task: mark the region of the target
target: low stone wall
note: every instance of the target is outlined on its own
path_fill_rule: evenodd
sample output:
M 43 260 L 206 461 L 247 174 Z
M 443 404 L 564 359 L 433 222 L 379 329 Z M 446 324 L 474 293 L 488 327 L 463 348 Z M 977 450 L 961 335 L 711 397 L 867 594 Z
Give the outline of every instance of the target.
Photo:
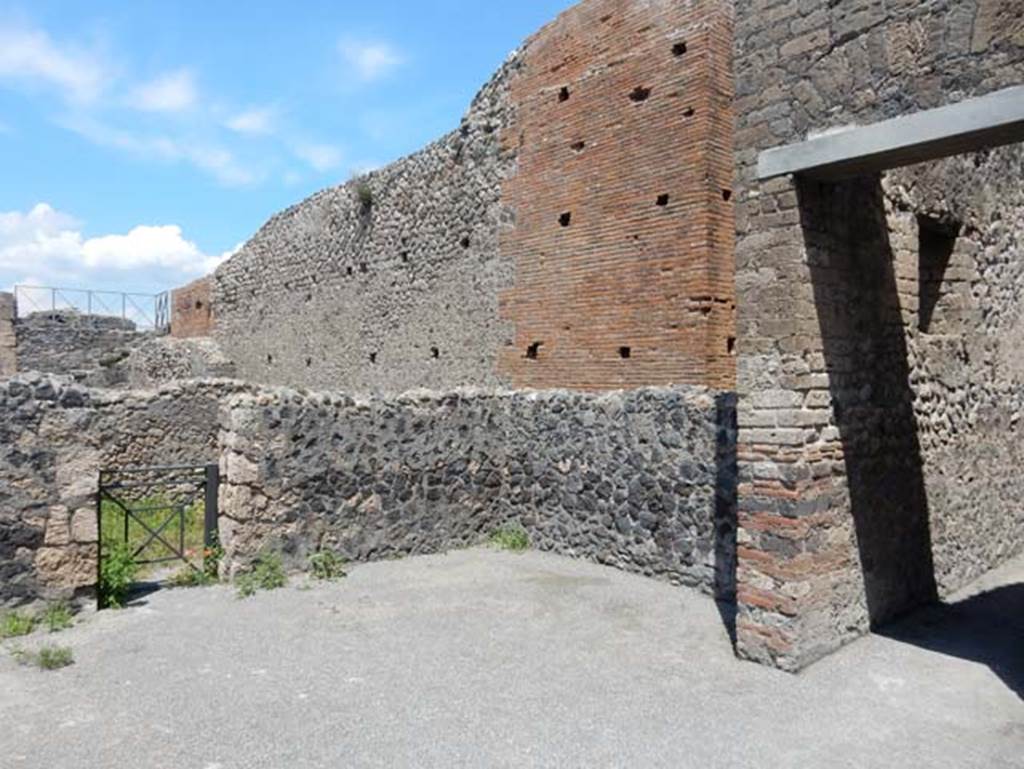
M 14 295 L 10 293 L 0 292 L 0 378 L 12 376 L 17 370 L 16 339 L 14 325 L 16 314 L 16 305 Z
M 179 339 L 171 337 L 154 337 L 144 340 L 135 347 L 124 361 L 118 364 L 119 374 L 116 378 L 126 381 L 128 388 L 153 388 L 169 382 L 216 378 L 230 378 L 235 376 L 235 366 L 222 352 L 218 344 L 213 339 Z
M 221 534 L 228 551 L 228 568 L 235 571 L 265 547 L 279 548 L 296 566 L 319 547 L 334 548 L 355 561 L 437 551 L 479 543 L 503 524 L 518 523 L 528 531 L 534 546 L 730 596 L 735 592 L 735 406 L 733 396 L 699 388 L 653 389 L 597 395 L 563 392 L 461 391 L 443 394 L 416 393 L 389 399 L 354 400 L 346 396 L 250 387 L 232 380 L 198 380 L 147 391 L 92 390 L 66 377 L 28 373 L 0 383 L 0 606 L 91 595 L 97 572 L 96 496 L 99 469 L 221 461 Z
M 192 382 L 147 392 L 92 391 L 66 377 L 27 374 L 0 383 L 0 606 L 52 599 L 81 597 L 92 593 L 97 571 L 97 542 L 96 497 L 99 469 L 216 461 L 218 412 L 223 399 L 244 390 L 243 384 L 227 381 Z
M 146 332 L 139 332 L 133 322 L 115 317 L 82 314 L 66 311 L 34 313 L 19 319 L 15 324 L 18 370 L 73 375 L 95 386 L 115 386 L 122 383 L 117 364 L 126 359 L 133 348 L 152 335 Z
M 3 321 L 8 308 L 3 297 L 11 295 L 0 294 L 0 377 L 31 371 L 70 376 L 87 387 L 128 389 L 146 389 L 177 381 L 234 377 L 236 367 L 221 351 L 217 343 L 209 338 L 184 339 L 138 331 L 132 322 L 113 317 L 86 315 L 62 311 L 33 314 L 19 320 L 15 316 L 12 296 L 8 322 Z
M 652 389 L 596 395 L 560 391 L 528 392 L 459 391 L 447 394 L 411 394 L 391 399 L 353 400 L 347 397 L 276 390 L 236 396 L 222 413 L 222 535 L 235 570 L 265 547 L 278 548 L 298 562 L 320 547 L 334 548 L 355 561 L 431 552 L 478 543 L 503 524 L 517 522 L 527 529 L 535 546 L 727 595 L 733 592 L 735 532 L 734 399 L 702 388 Z

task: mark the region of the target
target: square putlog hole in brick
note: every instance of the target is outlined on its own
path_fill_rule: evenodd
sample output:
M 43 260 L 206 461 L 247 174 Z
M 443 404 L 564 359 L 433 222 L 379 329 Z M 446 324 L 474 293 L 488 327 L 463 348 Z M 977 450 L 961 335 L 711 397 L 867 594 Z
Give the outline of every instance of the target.
M 684 55 L 687 51 L 687 45 L 685 41 L 680 41 L 673 44 L 672 49 L 672 54 L 677 57 Z
M 642 86 L 638 86 L 631 92 L 629 97 L 633 102 L 638 103 L 646 101 L 649 97 L 652 89 Z
M 671 197 L 667 194 L 662 194 L 657 197 L 656 205 L 660 207 L 664 207 L 668 206 Z
M 559 222 L 562 227 L 569 227 L 571 223 L 572 216 L 571 212 L 564 212 L 559 217 Z
M 632 354 L 631 347 L 627 346 L 622 346 L 618 348 L 619 357 L 624 360 L 630 359 Z
M 537 341 L 539 342 L 534 342 L 528 346 L 525 357 L 530 360 L 538 360 L 540 348 L 543 346 L 543 342 Z
M 567 101 L 570 97 L 570 91 L 568 87 L 562 87 L 559 92 L 558 97 L 559 102 L 563 102 Z

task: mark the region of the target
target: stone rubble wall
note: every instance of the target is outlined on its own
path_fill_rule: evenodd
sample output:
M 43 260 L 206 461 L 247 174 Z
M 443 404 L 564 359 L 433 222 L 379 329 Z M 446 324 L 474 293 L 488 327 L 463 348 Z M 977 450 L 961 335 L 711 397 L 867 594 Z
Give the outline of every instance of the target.
M 500 386 L 495 370 L 497 350 L 510 342 L 511 328 L 498 317 L 498 289 L 512 283 L 511 262 L 498 253 L 498 231 L 510 224 L 510 214 L 498 200 L 502 181 L 514 169 L 514 157 L 501 146 L 498 130 L 508 122 L 507 77 L 519 64 L 514 57 L 476 98 L 460 129 L 413 155 L 347 185 L 328 189 L 278 214 L 214 274 L 215 337 L 244 378 L 261 383 L 366 392 L 398 392 L 415 387 L 443 388 L 459 382 Z
M 15 326 L 17 345 L 18 370 L 69 375 L 89 380 L 95 386 L 117 385 L 116 365 L 126 359 L 134 347 L 153 335 L 149 332 L 139 332 L 132 321 L 114 317 L 81 314 L 73 311 L 35 312 L 16 321 Z
M 594 396 L 563 392 L 461 391 L 441 394 L 420 392 L 389 399 L 354 400 L 347 396 L 250 387 L 232 380 L 196 380 L 145 392 L 89 389 L 68 378 L 28 373 L 0 383 L 0 606 L 91 596 L 97 573 L 96 495 L 99 469 L 221 462 L 221 537 L 228 549 L 229 570 L 237 570 L 265 547 L 280 549 L 299 567 L 310 552 L 329 546 L 353 560 L 370 560 L 478 544 L 504 524 L 523 525 L 536 547 L 592 560 L 729 597 L 735 590 L 735 406 L 733 396 L 699 388 L 651 389 Z
M 13 318 L 4 326 L 5 295 L 0 294 L 0 376 L 12 376 L 16 371 L 68 375 L 86 387 L 129 389 L 146 389 L 177 381 L 234 377 L 236 367 L 223 353 L 215 341 L 208 338 L 179 338 L 137 331 L 133 322 L 112 317 L 63 312 L 36 313 L 21 319 Z
M 234 378 L 236 371 L 234 363 L 225 357 L 218 344 L 212 339 L 197 338 L 181 339 L 170 337 L 153 337 L 145 340 L 134 348 L 126 359 L 118 365 L 127 389 L 143 389 L 157 387 L 171 382 L 201 379 Z
M 96 497 L 99 469 L 216 462 L 218 458 L 218 414 L 222 400 L 245 389 L 244 385 L 229 381 L 190 382 L 150 391 L 131 392 L 89 389 L 67 377 L 25 373 L 0 383 L 0 607 L 56 599 L 81 599 L 91 594 L 96 580 L 98 555 Z
M 758 182 L 755 163 L 761 150 L 801 141 L 813 132 L 878 121 L 1024 83 L 1024 41 L 1018 0 L 933 0 L 926 2 L 736 0 L 736 250 L 738 310 L 739 531 L 737 647 L 741 656 L 796 670 L 872 628 L 958 587 L 1024 547 L 1020 437 L 1022 326 L 1020 146 L 951 159 L 871 178 L 828 184 L 785 178 Z M 953 233 L 947 254 L 940 244 Z
M 17 342 L 15 330 L 16 308 L 15 295 L 5 292 L 0 292 L 0 379 L 11 376 L 18 371 L 17 360 Z
M 265 548 L 281 549 L 298 563 L 319 548 L 331 548 L 356 561 L 432 552 L 480 543 L 499 527 L 515 523 L 526 529 L 534 546 L 729 596 L 733 593 L 735 491 L 734 404 L 733 397 L 697 387 L 616 392 L 597 396 L 565 392 L 458 391 L 444 394 L 412 393 L 395 398 L 366 400 L 282 390 L 239 395 L 222 411 L 222 535 L 234 570 Z

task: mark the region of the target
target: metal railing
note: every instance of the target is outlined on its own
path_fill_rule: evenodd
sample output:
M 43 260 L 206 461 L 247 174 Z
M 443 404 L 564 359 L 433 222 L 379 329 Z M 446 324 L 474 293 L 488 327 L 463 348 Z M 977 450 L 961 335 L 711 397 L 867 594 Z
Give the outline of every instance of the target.
M 153 294 L 24 285 L 14 285 L 14 291 L 18 317 L 24 317 L 37 312 L 62 312 L 70 315 L 116 317 L 133 322 L 138 330 L 151 330 L 164 333 L 170 329 L 170 292 Z

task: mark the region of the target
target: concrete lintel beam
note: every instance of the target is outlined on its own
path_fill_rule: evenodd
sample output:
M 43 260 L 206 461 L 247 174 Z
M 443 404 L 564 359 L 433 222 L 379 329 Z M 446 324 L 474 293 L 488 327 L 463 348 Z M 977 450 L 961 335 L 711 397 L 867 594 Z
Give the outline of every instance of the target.
M 761 181 L 788 174 L 798 174 L 817 179 L 833 180 L 868 174 L 959 154 L 1024 141 L 1024 86 L 1016 86 L 939 108 L 927 110 L 865 126 L 848 128 L 821 135 L 800 143 L 767 150 L 759 154 L 758 177 Z

